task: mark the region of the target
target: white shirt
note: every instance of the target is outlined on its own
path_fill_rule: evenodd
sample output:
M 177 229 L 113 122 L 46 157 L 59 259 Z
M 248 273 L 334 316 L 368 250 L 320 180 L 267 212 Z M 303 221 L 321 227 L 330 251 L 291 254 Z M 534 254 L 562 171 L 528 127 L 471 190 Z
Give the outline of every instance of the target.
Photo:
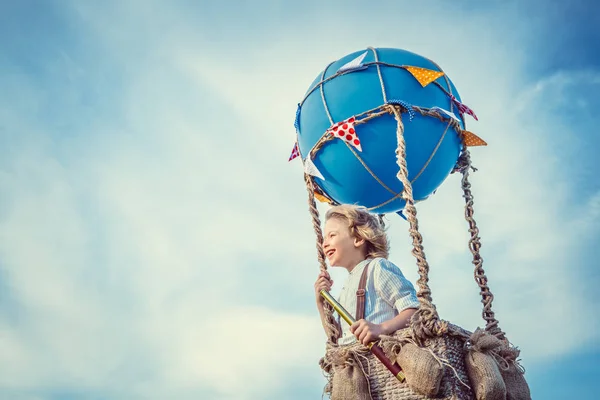
M 403 275 L 400 268 L 385 258 L 375 258 L 361 261 L 349 274 L 344 283 L 338 298 L 338 302 L 354 317 L 356 317 L 356 295 L 363 270 L 368 265 L 366 286 L 364 320 L 378 324 L 393 318 L 406 308 L 419 308 L 419 304 L 414 287 Z M 337 315 L 342 331 L 342 337 L 338 339 L 338 344 L 343 345 L 352 343 L 356 341 L 356 337 L 350 332 L 348 324 Z

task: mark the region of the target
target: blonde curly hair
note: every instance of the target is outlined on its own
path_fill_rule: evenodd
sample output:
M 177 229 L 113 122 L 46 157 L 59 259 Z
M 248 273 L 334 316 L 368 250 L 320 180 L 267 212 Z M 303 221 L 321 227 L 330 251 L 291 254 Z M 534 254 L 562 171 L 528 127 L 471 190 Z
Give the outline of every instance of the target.
M 366 258 L 375 258 L 379 257 L 387 259 L 389 256 L 389 242 L 385 229 L 379 222 L 378 218 L 374 215 L 368 212 L 366 208 L 352 205 L 338 205 L 331 208 L 325 213 L 325 221 L 334 218 L 344 220 L 348 222 L 351 235 L 359 239 L 364 239 L 366 244 Z

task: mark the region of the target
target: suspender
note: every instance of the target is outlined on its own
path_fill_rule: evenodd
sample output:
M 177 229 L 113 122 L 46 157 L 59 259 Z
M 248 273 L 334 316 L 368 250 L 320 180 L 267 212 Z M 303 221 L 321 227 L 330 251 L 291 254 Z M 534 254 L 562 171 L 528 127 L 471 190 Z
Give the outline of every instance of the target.
M 370 261 L 363 270 L 359 283 L 358 289 L 356 293 L 357 297 L 356 315 L 356 321 L 364 318 L 365 304 L 366 285 L 367 279 L 368 269 Z
M 370 263 L 364 267 L 360 280 L 358 289 L 356 293 L 357 297 L 356 316 L 357 321 L 364 318 L 365 306 L 366 283 L 367 279 L 368 268 Z

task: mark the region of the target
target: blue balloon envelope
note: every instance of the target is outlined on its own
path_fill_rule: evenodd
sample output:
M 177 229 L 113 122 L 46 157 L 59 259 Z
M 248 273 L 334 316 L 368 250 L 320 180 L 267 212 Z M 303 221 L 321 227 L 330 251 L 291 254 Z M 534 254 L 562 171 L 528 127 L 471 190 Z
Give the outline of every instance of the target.
M 390 107 L 400 110 L 406 149 L 406 161 L 415 201 L 423 201 L 438 188 L 454 169 L 463 147 L 461 132 L 464 128 L 463 107 L 456 89 L 448 77 L 433 61 L 409 51 L 389 48 L 368 48 L 347 55 L 329 65 L 316 77 L 299 105 L 295 121 L 299 154 L 307 172 L 313 176 L 317 191 L 333 203 L 365 206 L 372 212 L 381 214 L 401 211 L 406 203 L 401 197 L 403 186 L 397 177 L 398 167 L 396 155 L 398 122 Z

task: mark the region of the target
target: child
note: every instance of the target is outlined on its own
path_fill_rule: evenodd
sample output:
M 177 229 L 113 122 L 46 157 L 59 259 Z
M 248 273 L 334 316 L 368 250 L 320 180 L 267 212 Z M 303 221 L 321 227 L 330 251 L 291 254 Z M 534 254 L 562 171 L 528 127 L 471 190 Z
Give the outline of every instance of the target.
M 404 276 L 398 267 L 388 260 L 389 248 L 386 234 L 375 216 L 367 212 L 364 208 L 347 205 L 332 207 L 326 214 L 323 248 L 330 265 L 334 267 L 342 267 L 348 270 L 349 274 L 340 293 L 338 301 L 348 312 L 354 315 L 357 308 L 357 292 L 364 269 L 369 268 L 366 272 L 366 292 L 364 298 L 364 317 L 351 326 L 344 322 L 341 326 L 342 337 L 337 340 L 339 345 L 351 344 L 357 340 L 365 345 L 378 339 L 382 335 L 390 335 L 399 329 L 407 327 L 411 317 L 419 306 L 414 287 Z M 323 306 L 324 299 L 319 294 L 322 289 L 329 291 L 333 283 L 328 272 L 322 272 L 314 285 L 318 308 L 324 328 L 325 316 Z

